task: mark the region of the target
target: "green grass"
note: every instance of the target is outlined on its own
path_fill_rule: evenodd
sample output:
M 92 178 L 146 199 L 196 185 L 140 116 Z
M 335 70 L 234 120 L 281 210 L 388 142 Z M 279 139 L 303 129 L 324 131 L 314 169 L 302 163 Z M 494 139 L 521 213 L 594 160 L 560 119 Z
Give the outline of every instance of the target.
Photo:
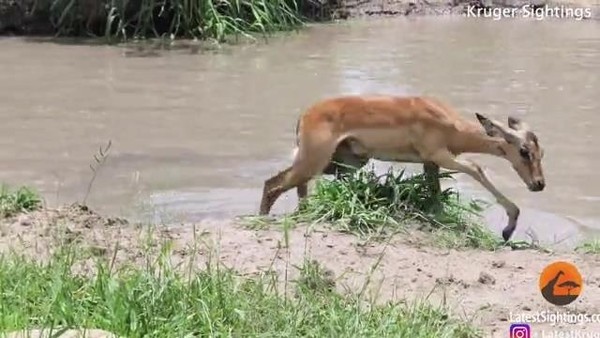
M 356 296 L 343 296 L 326 287 L 329 283 L 320 282 L 321 271 L 313 265 L 301 268 L 294 297 L 283 298 L 275 292 L 277 282 L 268 274 L 255 278 L 244 278 L 215 265 L 208 265 L 203 271 L 181 274 L 164 259 L 149 260 L 145 266 L 116 270 L 106 263 L 98 263 L 92 278 L 73 273 L 74 255 L 64 249 L 44 265 L 12 254 L 0 258 L 0 332 L 6 332 L 31 328 L 89 328 L 102 329 L 127 337 L 293 337 L 428 337 L 432 338 L 455 337 L 480 337 L 481 333 L 466 322 L 454 319 L 444 308 L 429 305 L 425 302 L 387 304 L 379 306 L 368 303 Z
M 27 187 L 20 187 L 15 190 L 12 189 L 8 186 L 4 184 L 0 186 L 0 218 L 13 216 L 19 213 L 24 212 L 32 211 L 40 208 L 42 204 L 41 198 L 39 196 L 35 191 Z
M 600 254 L 600 238 L 596 238 L 591 240 L 590 240 L 583 243 L 576 247 L 576 251 L 582 252 L 586 254 Z
M 205 39 L 209 38 L 224 41 L 226 37 L 233 35 L 243 35 L 248 37 L 255 33 L 266 35 L 271 32 L 293 30 L 303 25 L 308 15 L 315 19 L 321 15 L 314 10 L 317 3 L 306 0 L 182 0 L 135 0 L 131 1 L 117 0 L 40 0 L 36 5 L 33 17 L 50 24 L 58 36 L 102 36 L 110 40 L 120 40 L 134 38 L 161 37 L 179 37 Z
M 316 183 L 315 188 L 294 214 L 289 217 L 298 222 L 323 222 L 332 224 L 337 230 L 363 236 L 380 236 L 404 230 L 407 224 L 420 224 L 423 230 L 433 232 L 438 243 L 448 247 L 469 247 L 493 250 L 504 244 L 500 236 L 493 233 L 481 223 L 480 212 L 485 208 L 485 202 L 477 200 L 463 201 L 455 190 L 450 188 L 442 191 L 438 196 L 432 193 L 424 173 L 408 177 L 404 171 L 395 172 L 391 171 L 379 176 L 372 170 L 364 169 L 338 180 L 328 180 L 321 177 Z M 451 173 L 440 173 L 440 179 L 451 179 Z

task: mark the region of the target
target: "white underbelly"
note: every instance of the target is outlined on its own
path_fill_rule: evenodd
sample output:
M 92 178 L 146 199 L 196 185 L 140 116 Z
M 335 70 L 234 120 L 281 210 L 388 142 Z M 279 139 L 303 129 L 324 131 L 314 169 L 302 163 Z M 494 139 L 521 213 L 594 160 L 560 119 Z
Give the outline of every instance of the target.
M 422 158 L 418 154 L 412 153 L 399 153 L 392 151 L 369 151 L 369 157 L 375 159 L 382 161 L 397 162 L 422 163 L 423 162 Z
M 350 142 L 350 146 L 355 154 L 359 154 L 374 159 L 385 161 L 402 162 L 423 163 L 422 159 L 413 147 L 410 132 L 406 129 L 392 129 L 390 130 L 356 130 L 351 133 L 352 139 L 356 140 Z

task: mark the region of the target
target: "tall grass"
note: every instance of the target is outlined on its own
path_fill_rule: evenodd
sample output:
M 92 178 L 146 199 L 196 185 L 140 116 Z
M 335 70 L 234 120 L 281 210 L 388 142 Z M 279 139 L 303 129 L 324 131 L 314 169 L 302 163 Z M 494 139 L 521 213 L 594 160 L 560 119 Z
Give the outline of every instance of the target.
M 228 35 L 249 36 L 254 33 L 265 34 L 276 31 L 291 30 L 302 26 L 306 17 L 303 13 L 312 13 L 315 6 L 321 6 L 318 2 L 307 0 L 227 0 L 37 0 L 36 7 L 37 17 L 49 20 L 57 35 L 70 36 L 102 36 L 110 40 L 152 37 L 167 37 L 171 36 L 204 39 L 211 38 L 222 42 Z
M 230 271 L 211 264 L 204 270 L 185 276 L 176 272 L 165 257 L 150 261 L 145 267 L 134 267 L 114 272 L 109 265 L 99 262 L 92 278 L 74 274 L 74 256 L 67 251 L 62 251 L 44 265 L 15 255 L 6 255 L 0 259 L 0 333 L 31 328 L 89 328 L 106 330 L 123 337 L 350 337 L 477 337 L 481 334 L 468 324 L 455 319 L 444 309 L 421 302 L 408 305 L 398 303 L 381 306 L 365 303 L 353 296 L 344 296 L 326 288 L 318 288 L 323 284 L 313 281 L 320 278 L 313 269 L 302 269 L 303 277 L 298 279 L 297 294 L 293 299 L 284 298 L 273 291 L 275 284 L 272 278 L 243 278 Z
M 0 187 L 0 218 L 6 217 L 10 217 L 22 212 L 26 212 L 35 210 L 41 207 L 42 203 L 41 199 L 35 191 L 25 186 L 13 189 L 3 183 Z
M 448 188 L 438 194 L 434 194 L 425 174 L 407 176 L 404 171 L 395 172 L 391 170 L 382 175 L 378 175 L 372 170 L 363 169 L 336 180 L 319 179 L 313 192 L 305 199 L 296 213 L 290 216 L 300 222 L 323 222 L 330 223 L 340 230 L 364 236 L 380 235 L 404 229 L 406 224 L 417 223 L 436 234 L 443 244 L 453 247 L 473 247 L 493 249 L 503 244 L 503 240 L 480 223 L 480 214 L 485 205 L 482 201 L 472 200 L 465 203 L 454 189 Z M 440 179 L 448 179 L 452 177 L 450 173 L 440 173 Z

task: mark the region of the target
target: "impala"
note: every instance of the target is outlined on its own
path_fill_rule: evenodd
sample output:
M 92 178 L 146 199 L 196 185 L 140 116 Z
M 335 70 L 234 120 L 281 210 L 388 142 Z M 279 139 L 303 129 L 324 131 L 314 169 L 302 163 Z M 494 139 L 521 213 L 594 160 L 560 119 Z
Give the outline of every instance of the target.
M 260 210 L 261 215 L 268 214 L 279 195 L 296 186 L 299 201 L 307 196 L 307 182 L 319 174 L 338 174 L 361 168 L 371 159 L 399 162 L 422 163 L 427 174 L 436 176 L 440 168 L 456 171 L 469 175 L 487 189 L 504 208 L 508 216 L 508 223 L 502 232 L 503 240 L 508 241 L 515 230 L 520 211 L 518 207 L 495 187 L 478 164 L 458 157 L 465 153 L 476 153 L 487 154 L 506 159 L 531 191 L 538 192 L 544 190 L 545 182 L 541 164 L 543 152 L 536 135 L 525 123 L 514 117 L 508 117 L 506 125 L 475 112 L 478 123 L 466 119 L 445 103 L 431 97 L 369 96 L 356 95 L 330 98 L 319 101 L 301 115 L 296 128 L 296 146 L 292 165 L 265 181 Z

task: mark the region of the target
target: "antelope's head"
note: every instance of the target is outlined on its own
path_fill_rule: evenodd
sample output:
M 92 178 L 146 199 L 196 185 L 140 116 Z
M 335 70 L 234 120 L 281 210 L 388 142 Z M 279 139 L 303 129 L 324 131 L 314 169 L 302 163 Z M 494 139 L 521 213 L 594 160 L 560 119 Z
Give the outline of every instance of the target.
M 530 130 L 526 123 L 515 117 L 508 117 L 508 126 L 505 125 L 495 120 L 490 119 L 476 112 L 477 118 L 483 127 L 488 136 L 503 138 L 506 142 L 500 143 L 501 157 L 507 159 L 526 185 L 530 191 L 536 192 L 544 190 L 545 182 L 541 161 L 543 157 L 543 150 L 539 144 L 538 138 L 534 132 Z

